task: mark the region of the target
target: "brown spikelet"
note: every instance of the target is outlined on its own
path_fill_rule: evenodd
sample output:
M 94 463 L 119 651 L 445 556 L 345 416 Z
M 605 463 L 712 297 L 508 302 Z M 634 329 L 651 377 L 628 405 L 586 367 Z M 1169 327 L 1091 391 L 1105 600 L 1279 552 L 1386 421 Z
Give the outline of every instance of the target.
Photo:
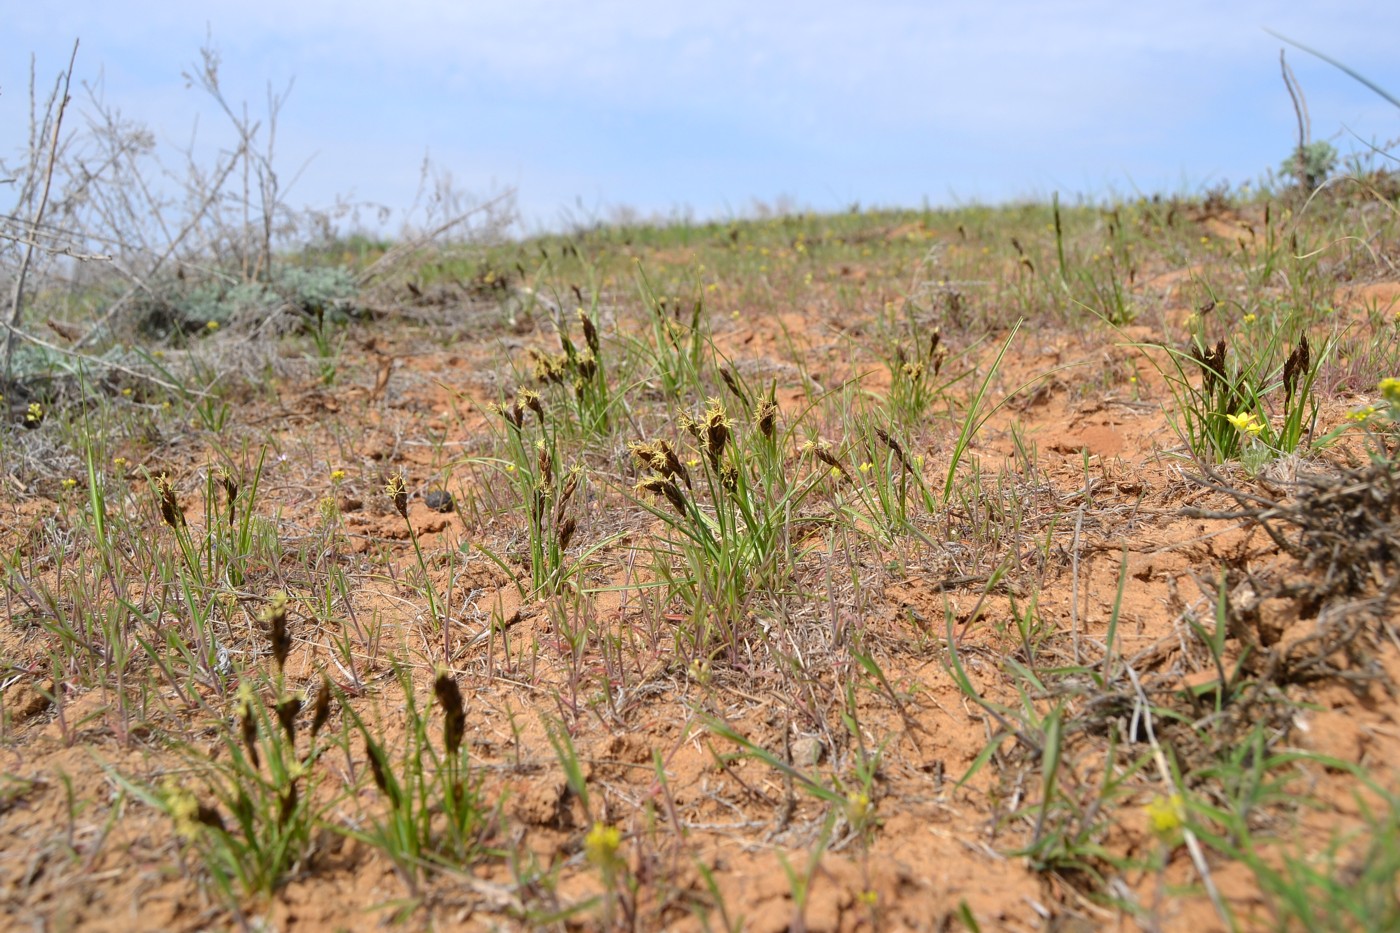
M 540 395 L 531 389 L 521 389 L 517 395 L 515 409 L 521 412 L 521 420 L 523 424 L 523 412 L 521 406 L 535 413 L 538 420 L 543 421 L 544 417 L 544 407 Z
M 1283 373 L 1283 385 L 1285 392 L 1285 403 L 1289 404 L 1296 389 L 1300 375 L 1305 375 L 1310 367 L 1310 349 L 1306 336 L 1302 336 L 1298 344 L 1286 360 Z
M 680 459 L 676 450 L 665 439 L 660 439 L 655 442 L 656 451 L 660 455 L 662 468 L 657 471 L 671 478 L 680 478 L 687 487 L 691 487 L 691 479 L 687 469 Z
M 304 703 L 304 698 L 299 694 L 291 694 L 278 701 L 275 707 L 275 713 L 290 742 L 295 742 L 295 734 L 296 718 Z
M 287 597 L 285 593 L 278 592 L 273 595 L 271 603 L 260 615 L 260 619 L 267 628 L 271 649 L 279 670 L 283 670 L 292 645 L 292 641 L 287 624 Z
M 600 354 L 600 339 L 591 317 L 580 307 L 577 312 L 582 328 L 586 345 L 596 355 Z
M 544 485 L 552 484 L 554 475 L 554 464 L 552 455 L 547 448 L 544 440 L 540 439 L 536 443 L 537 466 L 539 475 Z
M 677 422 L 679 426 L 693 437 L 697 441 L 703 443 L 702 429 L 702 425 L 690 416 L 688 412 L 682 410 L 677 413 Z
M 224 832 L 228 831 L 217 808 L 211 805 L 200 803 L 197 807 L 195 819 L 199 823 L 207 827 Z
M 724 383 L 735 396 L 742 404 L 747 405 L 748 401 L 747 397 L 739 385 L 733 372 L 729 366 L 723 366 L 719 368 L 719 373 Z
M 812 444 L 810 448 L 814 456 L 821 462 L 838 471 L 845 480 L 852 482 L 851 477 L 843 465 L 824 444 Z
M 578 488 L 580 470 L 576 467 L 571 470 L 566 479 L 563 487 L 559 495 L 556 507 L 556 515 L 562 514 L 562 510 L 566 507 Z
M 463 698 L 458 684 L 446 669 L 439 667 L 434 684 L 435 696 L 444 713 L 444 745 L 449 757 L 455 757 L 461 744 L 465 729 L 465 712 Z
M 1207 395 L 1211 394 L 1217 382 L 1223 386 L 1225 377 L 1225 366 L 1226 344 L 1225 338 L 1220 338 L 1213 350 L 1208 351 L 1196 346 L 1193 351 L 1193 357 L 1201 368 L 1203 373 L 1203 390 Z
M 875 433 L 877 437 L 883 443 L 893 452 L 904 470 L 910 473 L 914 471 L 905 454 L 901 444 L 884 430 L 880 428 L 875 428 Z
M 779 410 L 775 396 L 774 388 L 770 387 L 769 397 L 761 403 L 755 412 L 754 417 L 755 426 L 764 437 L 770 440 L 774 438 Z
M 701 443 L 713 469 L 718 471 L 720 460 L 730 436 L 731 424 L 719 399 L 709 399 L 701 425 L 702 434 Z
M 652 474 L 639 482 L 635 488 L 639 491 L 662 495 L 683 518 L 686 514 L 686 501 L 684 495 L 673 481 L 659 474 Z
M 566 550 L 576 530 L 577 524 L 575 518 L 569 515 L 559 526 L 557 536 L 558 542 L 558 546 L 561 551 Z
M 524 410 L 521 405 L 519 397 L 511 403 L 509 408 L 502 408 L 501 410 L 506 420 L 508 425 L 519 431 L 523 427 L 524 415 Z
M 380 791 L 389 797 L 391 805 L 397 810 L 400 803 L 396 790 L 389 783 L 387 779 L 387 765 L 383 756 L 383 751 L 366 736 L 365 741 L 365 747 L 373 779 Z
M 313 703 L 313 711 L 310 732 L 313 741 L 329 719 L 330 712 L 331 690 L 329 680 L 323 675 L 320 687 Z
M 257 746 L 257 723 L 251 697 L 244 697 L 240 710 L 240 727 L 241 737 L 250 760 L 255 768 L 260 767 L 260 758 Z
M 163 521 L 171 528 L 179 528 L 185 526 L 186 520 L 173 490 L 173 484 L 168 475 L 162 473 L 155 477 L 156 488 L 160 495 L 160 509 Z
M 294 779 L 281 795 L 279 813 L 279 825 L 285 826 L 296 810 L 299 798 L 297 783 Z
M 239 484 L 226 469 L 220 468 L 217 475 L 217 479 L 226 494 L 227 506 L 227 512 L 226 516 L 228 525 L 232 527 L 235 521 L 236 501 L 239 490 Z
M 408 502 L 408 494 L 406 484 L 402 474 L 395 474 L 388 479 L 385 486 L 385 493 L 391 497 L 395 509 L 406 522 L 408 518 L 407 506 Z

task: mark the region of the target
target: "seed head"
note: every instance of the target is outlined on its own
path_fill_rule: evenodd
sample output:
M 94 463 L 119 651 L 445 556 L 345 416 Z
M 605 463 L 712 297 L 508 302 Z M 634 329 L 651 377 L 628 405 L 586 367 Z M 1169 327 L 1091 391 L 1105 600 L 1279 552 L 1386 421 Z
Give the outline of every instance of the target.
M 275 713 L 290 742 L 295 742 L 295 724 L 296 717 L 304 705 L 304 698 L 302 694 L 296 693 L 285 696 L 275 705 Z
M 774 436 L 776 428 L 776 422 L 779 410 L 773 391 L 770 387 L 769 397 L 761 403 L 755 412 L 754 421 L 756 427 L 764 437 L 771 440 Z
M 235 519 L 235 513 L 236 501 L 240 486 L 226 468 L 220 467 L 216 475 L 217 480 L 225 491 L 227 502 L 227 523 L 231 528 Z
M 600 354 L 600 342 L 598 333 L 592 319 L 582 308 L 578 308 L 576 313 L 581 324 L 586 345 L 596 355 Z
M 818 460 L 839 472 L 843 478 L 850 482 L 852 478 L 842 463 L 831 451 L 825 443 L 808 443 L 804 449 L 810 451 Z
M 311 737 L 314 740 L 329 718 L 330 710 L 331 691 L 329 680 L 323 675 L 320 687 L 313 704 L 312 722 L 310 728 Z
M 385 493 L 391 497 L 395 509 L 405 521 L 409 520 L 407 511 L 408 495 L 406 484 L 402 474 L 395 474 L 388 479 L 385 486 Z
M 702 445 L 713 469 L 718 470 L 720 459 L 731 434 L 731 422 L 727 417 L 722 404 L 718 399 L 709 399 L 705 410 L 702 423 Z
M 740 387 L 734 374 L 729 366 L 722 366 L 719 370 L 720 375 L 725 384 L 729 389 L 739 400 L 742 404 L 747 405 L 748 401 L 746 395 Z
M 686 501 L 684 495 L 673 481 L 659 474 L 653 473 L 642 480 L 635 486 L 635 490 L 664 496 L 681 517 L 686 516 Z
M 557 535 L 558 545 L 560 551 L 566 550 L 572 537 L 576 530 L 577 524 L 574 517 L 568 516 L 559 526 Z
M 299 798 L 299 793 L 295 778 L 281 794 L 278 822 L 280 826 L 285 826 L 295 812 Z
M 257 746 L 257 723 L 252 689 L 245 680 L 239 691 L 239 713 L 241 737 L 250 760 L 255 768 L 260 767 L 260 758 Z
M 271 649 L 279 670 L 283 670 L 291 648 L 291 639 L 287 626 L 287 610 L 288 596 L 279 590 L 273 594 L 270 604 L 260 613 L 259 618 L 268 630 Z
M 382 749 L 366 736 L 365 741 L 365 747 L 373 779 L 380 791 L 389 797 L 391 805 L 397 810 L 400 802 L 397 790 L 389 784 L 387 777 L 387 767 Z
M 532 389 L 522 388 L 517 395 L 515 406 L 519 412 L 522 406 L 534 412 L 538 420 L 543 421 L 544 415 L 544 408 L 539 394 Z M 523 423 L 523 412 L 521 418 Z
M 554 469 L 553 458 L 542 438 L 536 442 L 536 451 L 538 472 L 543 483 L 547 485 L 553 483 Z
M 895 454 L 898 461 L 904 470 L 913 474 L 914 471 L 908 460 L 900 443 L 881 428 L 875 428 L 875 435 Z
M 465 715 L 463 698 L 457 682 L 445 668 L 439 667 L 434 684 L 435 696 L 444 713 L 444 744 L 449 757 L 455 757 L 461 744 L 465 728 Z
M 172 481 L 166 473 L 160 473 L 155 478 L 155 483 L 160 496 L 160 508 L 163 521 L 172 528 L 182 527 L 187 523 L 174 492 Z
M 1310 365 L 1310 348 L 1305 334 L 1286 360 L 1283 375 L 1283 384 L 1285 391 L 1285 404 L 1290 403 L 1300 375 L 1304 375 L 1308 372 Z

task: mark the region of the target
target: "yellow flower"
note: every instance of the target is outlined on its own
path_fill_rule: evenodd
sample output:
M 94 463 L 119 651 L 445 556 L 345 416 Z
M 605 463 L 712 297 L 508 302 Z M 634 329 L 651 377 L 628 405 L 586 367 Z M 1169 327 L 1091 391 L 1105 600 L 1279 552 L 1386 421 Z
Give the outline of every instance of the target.
M 124 468 L 128 462 L 127 458 L 121 456 L 113 457 L 113 466 L 118 469 Z
M 1240 431 L 1252 437 L 1258 436 L 1264 430 L 1264 424 L 1258 420 L 1257 415 L 1251 411 L 1243 414 L 1230 414 L 1226 416 L 1230 424 Z
M 71 478 L 65 478 L 62 482 L 63 487 L 67 489 L 75 488 L 77 484 L 77 479 Z
M 177 834 L 189 841 L 197 837 L 199 832 L 198 811 L 198 802 L 192 793 L 179 786 L 173 779 L 168 779 L 164 787 L 166 808 L 174 823 Z
M 852 826 L 862 826 L 872 812 L 872 805 L 869 796 L 863 792 L 856 792 L 848 796 L 846 803 L 847 807 L 847 817 Z
M 1145 810 L 1151 831 L 1160 837 L 1170 837 L 1178 831 L 1183 824 L 1185 816 L 1184 799 L 1180 793 L 1173 793 L 1168 797 L 1156 796 L 1146 805 Z
M 1253 313 L 1246 313 L 1242 319 L 1243 323 L 1247 325 L 1254 323 L 1257 319 L 1257 315 Z
M 211 320 L 206 323 L 206 327 L 210 332 L 217 331 L 220 325 L 217 321 Z
M 598 867 L 609 870 L 615 867 L 618 861 L 618 852 L 621 841 L 621 834 L 618 828 L 605 825 L 601 822 L 596 822 L 585 838 L 584 849 L 588 861 Z
M 868 461 L 861 463 L 859 467 L 860 472 L 865 473 L 869 473 L 873 468 L 873 464 Z
M 1385 399 L 1392 404 L 1400 404 L 1400 378 L 1390 377 L 1381 380 L 1378 387 Z
M 1351 420 L 1358 422 L 1365 422 L 1381 410 L 1380 406 L 1374 405 L 1369 405 L 1351 413 L 1348 417 Z
M 342 469 L 335 469 L 331 471 L 330 477 L 333 482 L 338 482 L 344 479 L 346 475 L 345 471 Z

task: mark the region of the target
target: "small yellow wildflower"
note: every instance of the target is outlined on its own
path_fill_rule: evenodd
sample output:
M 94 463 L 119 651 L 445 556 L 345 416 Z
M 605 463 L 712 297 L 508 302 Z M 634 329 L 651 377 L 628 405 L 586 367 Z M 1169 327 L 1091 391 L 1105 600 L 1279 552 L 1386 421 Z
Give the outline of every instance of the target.
M 192 793 L 176 784 L 173 779 L 166 782 L 164 790 L 166 808 L 174 823 L 177 834 L 187 840 L 194 840 L 199 835 L 198 802 Z
M 331 471 L 330 477 L 333 482 L 339 482 L 345 479 L 346 473 L 343 469 L 335 469 Z
M 1378 387 L 1385 399 L 1392 404 L 1400 404 L 1400 378 L 1388 377 L 1381 380 Z
M 121 391 L 121 396 L 128 398 L 132 397 L 134 391 L 129 387 L 124 387 Z
M 71 489 L 77 487 L 77 479 L 69 477 L 62 480 L 62 486 L 66 489 Z
M 1257 319 L 1257 315 L 1253 313 L 1247 313 L 1242 317 L 1242 322 L 1246 325 L 1254 323 Z
M 618 828 L 605 825 L 601 822 L 596 822 L 585 838 L 584 849 L 589 862 L 600 868 L 610 870 L 616 866 L 619 860 L 618 853 L 621 841 L 621 834 Z
M 1264 425 L 1252 411 L 1241 414 L 1227 414 L 1227 419 L 1232 426 L 1251 437 L 1257 436 L 1264 430 Z
M 122 456 L 113 457 L 112 463 L 115 468 L 120 469 L 124 468 L 128 463 L 128 459 Z
M 847 807 L 847 818 L 853 826 L 862 826 L 872 813 L 872 804 L 868 795 L 863 792 L 856 792 L 848 796 L 846 803 Z
M 1349 420 L 1360 422 L 1365 422 L 1380 411 L 1382 407 L 1375 405 L 1368 405 L 1353 412 L 1348 415 Z
M 217 331 L 220 326 L 218 321 L 211 320 L 206 323 L 206 327 L 210 332 Z
M 865 473 L 869 473 L 873 468 L 873 464 L 868 461 L 860 463 L 859 468 L 860 472 Z
M 1172 793 L 1169 797 L 1156 796 L 1144 807 L 1151 831 L 1160 837 L 1171 837 L 1182 827 L 1185 817 L 1184 799 L 1180 793 Z

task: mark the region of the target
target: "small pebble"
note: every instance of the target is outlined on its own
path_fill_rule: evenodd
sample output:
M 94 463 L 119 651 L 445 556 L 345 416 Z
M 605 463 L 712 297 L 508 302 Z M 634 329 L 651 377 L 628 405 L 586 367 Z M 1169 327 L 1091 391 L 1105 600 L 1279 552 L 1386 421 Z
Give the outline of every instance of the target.
M 454 508 L 454 500 L 452 494 L 444 490 L 437 489 L 426 492 L 423 497 L 425 503 L 430 509 L 442 513 L 452 512 Z

